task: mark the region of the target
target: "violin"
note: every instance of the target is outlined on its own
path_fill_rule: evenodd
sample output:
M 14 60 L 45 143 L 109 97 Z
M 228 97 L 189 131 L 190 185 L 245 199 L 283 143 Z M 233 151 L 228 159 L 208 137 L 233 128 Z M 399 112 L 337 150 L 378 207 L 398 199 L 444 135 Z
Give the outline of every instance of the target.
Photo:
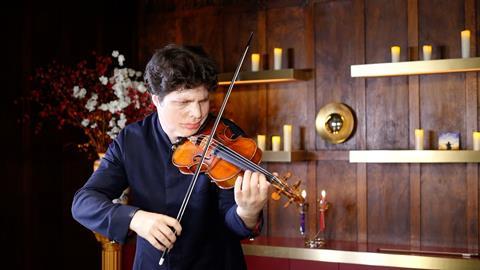
M 213 182 L 221 189 L 230 189 L 234 187 L 237 176 L 247 170 L 264 174 L 267 180 L 272 184 L 276 191 L 272 193 L 271 198 L 278 201 L 282 195 L 286 196 L 288 200 L 284 207 L 287 207 L 292 201 L 298 204 L 302 204 L 306 201 L 299 193 L 300 180 L 290 187 L 285 180 L 291 176 L 290 173 L 283 177 L 275 175 L 258 165 L 261 162 L 262 152 L 257 146 L 255 141 L 249 137 L 238 136 L 232 131 L 228 125 L 220 121 L 209 148 L 206 153 L 203 164 L 200 164 L 202 155 L 212 130 L 213 124 L 209 117 L 200 132 L 187 138 L 185 138 L 175 145 L 172 158 L 172 162 L 183 174 L 194 174 L 198 166 L 201 166 L 200 171 L 208 175 Z

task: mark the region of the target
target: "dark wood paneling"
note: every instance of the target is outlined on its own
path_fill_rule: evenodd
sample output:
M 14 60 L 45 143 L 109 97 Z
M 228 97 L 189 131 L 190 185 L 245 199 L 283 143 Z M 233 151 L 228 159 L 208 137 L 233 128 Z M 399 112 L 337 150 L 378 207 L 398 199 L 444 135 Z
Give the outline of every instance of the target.
M 367 213 L 369 242 L 383 242 L 399 244 L 409 244 L 410 238 L 410 223 L 409 172 L 408 165 L 378 165 L 372 164 L 367 166 L 367 175 L 368 207 Z M 409 117 L 407 108 L 409 103 L 408 77 L 395 77 L 391 78 L 368 79 L 366 90 L 366 149 L 408 149 L 408 124 Z M 366 63 L 387 62 L 391 61 L 390 46 L 397 45 L 401 47 L 401 60 L 406 61 L 408 57 L 408 34 L 407 1 L 392 1 L 388 3 L 384 1 L 366 1 L 365 12 L 366 38 Z
M 316 77 L 316 106 L 317 112 L 325 105 L 331 102 L 341 102 L 351 107 L 355 107 L 355 87 L 351 84 L 355 81 L 350 77 L 350 65 L 356 63 L 351 60 L 356 58 L 356 50 L 359 40 L 355 39 L 359 30 L 363 29 L 363 25 L 359 24 L 357 17 L 359 14 L 355 7 L 355 1 L 331 1 L 323 3 L 319 3 L 315 5 L 315 14 L 314 18 L 315 28 L 315 55 Z M 343 144 L 333 145 L 328 143 L 317 136 L 316 143 L 318 149 L 343 149 L 354 148 L 354 141 L 350 140 Z
M 422 234 L 422 246 L 459 247 L 465 247 L 467 242 L 466 219 L 466 192 L 465 165 L 425 165 L 422 169 L 421 177 L 422 181 L 421 191 L 422 190 L 421 210 L 422 214 L 421 228 Z
M 339 161 L 319 161 L 317 164 L 317 198 L 321 198 L 320 194 L 323 189 L 327 192 L 327 200 L 332 204 L 326 213 L 326 233 L 327 239 L 333 239 L 345 241 L 356 241 L 357 235 L 357 212 L 359 208 L 366 208 L 367 204 L 358 204 L 356 198 L 356 166 L 347 162 Z M 317 214 L 317 225 L 319 217 Z
M 424 165 L 421 169 L 421 246 L 431 245 L 463 247 L 467 244 L 466 217 L 466 182 L 465 165 L 460 164 L 442 166 L 434 165 Z M 425 148 L 438 149 L 438 132 L 451 131 L 461 132 L 461 149 L 465 146 L 466 135 L 465 130 L 465 74 L 449 74 L 441 76 L 420 76 L 420 125 L 426 132 L 427 138 Z M 431 58 L 453 58 L 460 57 L 460 41 L 459 32 L 465 28 L 464 1 L 419 1 L 418 9 L 419 17 L 419 44 L 432 44 L 434 51 Z M 444 16 L 447 9 L 450 16 Z
M 420 209 L 420 200 L 421 196 L 420 183 L 420 164 L 410 164 L 409 180 L 410 190 L 410 244 L 412 248 L 418 249 L 420 245 L 421 228 L 420 219 L 421 214 Z M 409 110 L 409 127 L 408 132 L 409 144 L 408 142 L 409 149 L 415 149 L 414 140 L 415 142 L 414 130 L 420 127 L 420 117 L 419 113 L 420 109 L 419 96 L 419 75 L 408 76 Z M 411 52 L 410 57 L 411 60 L 419 60 L 418 29 L 418 0 L 409 0 L 407 8 L 408 28 L 408 46 Z
M 466 219 L 467 229 L 467 246 L 470 251 L 477 251 L 479 246 L 478 240 L 479 238 L 479 231 L 478 212 L 479 210 L 478 203 L 478 164 L 467 164 L 466 178 L 467 190 L 467 215 Z M 466 134 L 467 141 L 465 145 L 467 149 L 473 149 L 473 136 L 472 132 L 478 129 L 477 123 L 478 111 L 477 104 L 477 92 L 478 86 L 477 82 L 478 78 L 477 73 L 473 72 L 468 72 L 466 75 Z M 476 12 L 476 4 L 474 0 L 465 0 L 465 29 L 471 29 L 473 37 L 477 37 Z M 471 47 L 471 54 L 476 56 L 476 39 L 477 38 L 472 38 Z
M 410 243 L 410 223 L 409 192 L 410 192 L 408 179 L 409 169 L 407 164 L 382 165 L 376 164 L 367 164 L 368 194 L 368 241 L 374 243 L 383 243 L 407 245 Z

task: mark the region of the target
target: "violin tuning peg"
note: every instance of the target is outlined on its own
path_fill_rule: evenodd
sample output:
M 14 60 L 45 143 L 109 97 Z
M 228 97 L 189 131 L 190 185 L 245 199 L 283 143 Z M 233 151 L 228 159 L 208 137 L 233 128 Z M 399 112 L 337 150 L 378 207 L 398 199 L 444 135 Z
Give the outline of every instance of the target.
M 290 203 L 294 201 L 291 199 L 289 200 L 284 204 L 284 208 L 287 208 L 290 204 Z
M 273 200 L 278 201 L 281 197 L 279 193 L 277 192 L 272 192 L 271 197 Z
M 298 180 L 293 186 L 294 189 L 297 190 L 298 190 L 299 187 L 301 183 L 301 180 Z
M 291 177 L 292 175 L 292 173 L 291 172 L 287 172 L 286 174 L 285 172 L 284 178 L 287 179 Z

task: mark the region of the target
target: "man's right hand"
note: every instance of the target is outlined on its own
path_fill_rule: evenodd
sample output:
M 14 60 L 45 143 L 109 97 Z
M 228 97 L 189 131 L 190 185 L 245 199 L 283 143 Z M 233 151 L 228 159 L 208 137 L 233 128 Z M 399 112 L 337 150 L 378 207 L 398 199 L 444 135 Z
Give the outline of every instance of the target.
M 182 228 L 179 222 L 174 218 L 161 214 L 138 210 L 134 215 L 130 223 L 130 229 L 146 240 L 159 250 L 164 251 L 166 248 L 171 249 L 176 240 L 176 236 L 180 235 Z

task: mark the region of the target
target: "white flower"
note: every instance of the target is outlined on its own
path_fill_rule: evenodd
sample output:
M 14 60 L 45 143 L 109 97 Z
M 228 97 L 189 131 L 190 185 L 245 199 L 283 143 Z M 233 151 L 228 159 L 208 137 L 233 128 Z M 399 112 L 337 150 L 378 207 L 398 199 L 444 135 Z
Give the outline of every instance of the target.
M 95 106 L 97 105 L 98 94 L 94 94 L 96 93 L 92 94 L 91 98 L 88 100 L 86 105 L 85 106 L 86 110 L 87 108 L 89 112 L 91 112 L 95 110 Z
M 107 104 L 103 104 L 105 103 L 101 104 L 98 108 L 103 111 L 107 111 L 108 109 L 108 108 Z
M 98 126 L 97 123 L 94 123 L 90 125 L 90 128 L 94 129 Z
M 138 77 L 142 76 L 142 72 L 138 71 L 137 71 L 135 75 L 137 77 Z
M 117 118 L 113 117 L 112 118 L 109 122 L 109 127 L 114 127 L 116 124 L 116 119 Z
M 81 123 L 84 127 L 87 127 L 88 126 L 90 121 L 88 120 L 90 119 L 83 119 Z
M 115 50 L 112 52 L 112 56 L 116 58 L 117 56 L 118 58 L 119 52 L 116 50 Z
M 107 85 L 108 81 L 108 78 L 104 76 L 101 76 L 99 79 L 102 84 L 103 85 Z
M 114 126 L 111 130 L 106 133 L 111 137 L 109 138 L 115 139 L 116 135 L 119 135 L 117 134 L 121 131 L 120 130 L 118 127 Z
M 86 89 L 85 88 L 81 88 L 80 90 L 79 86 L 74 86 L 73 91 L 73 97 L 76 98 L 81 99 L 85 97 L 86 93 Z
M 118 55 L 118 61 L 120 66 L 123 66 L 123 62 L 125 61 L 125 57 L 122 55 Z
M 143 92 L 147 91 L 147 89 L 143 83 L 144 82 L 139 82 L 136 88 L 137 88 L 137 90 L 141 93 L 145 93 Z
M 136 71 L 132 69 L 128 69 L 128 76 L 131 77 L 135 76 Z
M 124 113 L 122 113 L 120 114 L 120 118 L 117 122 L 118 127 L 122 129 L 123 127 L 124 129 L 127 120 Z

